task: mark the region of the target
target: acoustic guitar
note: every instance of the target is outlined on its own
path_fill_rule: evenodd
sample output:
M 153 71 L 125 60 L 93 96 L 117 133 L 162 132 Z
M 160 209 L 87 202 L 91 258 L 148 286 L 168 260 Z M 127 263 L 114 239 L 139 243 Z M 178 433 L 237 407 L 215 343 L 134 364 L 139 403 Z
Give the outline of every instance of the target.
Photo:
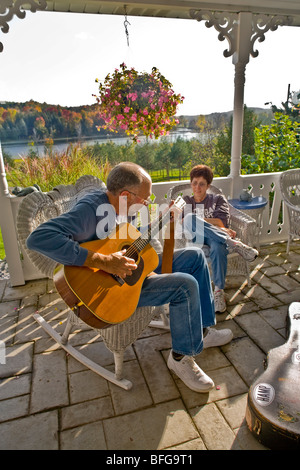
M 251 432 L 260 443 L 273 450 L 300 450 L 300 302 L 294 302 L 289 307 L 287 318 L 287 325 L 288 339 L 285 344 L 270 351 L 267 358 L 267 368 L 263 373 L 252 385 L 249 390 L 246 417 L 247 424 Z
M 61 266 L 55 271 L 53 279 L 58 292 L 68 306 L 86 323 L 94 328 L 105 328 L 124 321 L 132 315 L 137 307 L 142 286 L 145 279 L 158 265 L 158 255 L 150 244 L 151 238 L 155 237 L 166 223 L 170 220 L 170 212 L 176 210 L 182 210 L 185 204 L 184 200 L 179 196 L 156 220 L 149 225 L 146 231 L 142 233 L 129 223 L 125 223 L 118 225 L 113 233 L 106 239 L 98 239 L 80 244 L 89 250 L 106 255 L 126 249 L 124 256 L 134 259 L 137 265 L 136 269 L 132 271 L 132 275 L 121 278 L 98 269 L 82 266 Z

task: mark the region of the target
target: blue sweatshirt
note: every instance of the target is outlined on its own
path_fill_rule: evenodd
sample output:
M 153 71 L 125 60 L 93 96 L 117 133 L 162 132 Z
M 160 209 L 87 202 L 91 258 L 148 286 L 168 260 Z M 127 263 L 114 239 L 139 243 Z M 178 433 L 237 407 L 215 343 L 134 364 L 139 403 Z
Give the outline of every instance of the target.
M 97 191 L 97 192 L 89 194 L 80 199 L 70 211 L 48 221 L 42 224 L 35 230 L 31 233 L 26 242 L 28 249 L 37 251 L 63 265 L 73 265 L 82 266 L 87 258 L 88 250 L 80 246 L 81 243 L 93 240 L 106 238 L 116 225 L 116 214 L 114 208 L 109 202 L 107 195 L 104 191 Z

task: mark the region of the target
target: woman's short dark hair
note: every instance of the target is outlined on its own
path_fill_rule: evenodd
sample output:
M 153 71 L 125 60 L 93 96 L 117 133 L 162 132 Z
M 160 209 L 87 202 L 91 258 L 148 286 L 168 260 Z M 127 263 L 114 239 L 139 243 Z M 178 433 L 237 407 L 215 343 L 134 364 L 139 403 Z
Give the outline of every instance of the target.
M 205 165 L 203 165 L 199 164 L 192 168 L 191 172 L 190 173 L 190 181 L 191 181 L 195 178 L 202 177 L 206 180 L 208 185 L 209 185 L 212 183 L 213 179 L 213 172 L 211 168 Z

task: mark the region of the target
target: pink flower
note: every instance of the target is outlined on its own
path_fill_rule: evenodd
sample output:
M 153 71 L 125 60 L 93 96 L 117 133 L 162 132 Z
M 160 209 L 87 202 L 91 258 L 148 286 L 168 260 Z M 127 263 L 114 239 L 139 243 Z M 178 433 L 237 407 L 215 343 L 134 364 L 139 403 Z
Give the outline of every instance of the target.
M 143 111 L 143 113 L 144 115 L 148 115 L 149 114 L 147 109 L 146 107 Z
M 131 117 L 131 121 L 137 121 L 137 115 L 135 112 Z
M 124 112 L 127 113 L 130 111 L 130 107 L 126 106 L 124 109 Z
M 129 93 L 127 96 L 128 100 L 129 99 L 131 98 L 133 102 L 134 101 L 137 99 L 138 95 L 135 91 L 134 93 Z
M 119 119 L 119 121 L 124 119 L 124 116 L 122 114 L 118 114 L 116 117 L 118 121 Z
M 119 106 L 121 104 L 119 102 L 115 100 L 114 102 L 115 106 Z

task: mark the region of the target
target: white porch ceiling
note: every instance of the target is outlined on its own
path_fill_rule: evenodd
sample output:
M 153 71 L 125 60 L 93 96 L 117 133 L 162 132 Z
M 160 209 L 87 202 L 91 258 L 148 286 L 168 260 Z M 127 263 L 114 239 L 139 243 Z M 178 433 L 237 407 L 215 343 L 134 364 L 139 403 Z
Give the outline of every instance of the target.
M 212 2 L 205 0 L 171 0 L 167 1 L 157 0 L 115 0 L 111 1 L 107 0 L 47 0 L 47 11 L 83 13 L 115 15 L 124 15 L 124 5 L 126 5 L 126 11 L 129 16 L 140 16 L 170 18 L 190 19 L 190 10 L 202 10 L 234 12 L 251 12 L 255 14 L 280 15 L 293 16 L 292 26 L 300 26 L 300 0 L 220 0 Z

